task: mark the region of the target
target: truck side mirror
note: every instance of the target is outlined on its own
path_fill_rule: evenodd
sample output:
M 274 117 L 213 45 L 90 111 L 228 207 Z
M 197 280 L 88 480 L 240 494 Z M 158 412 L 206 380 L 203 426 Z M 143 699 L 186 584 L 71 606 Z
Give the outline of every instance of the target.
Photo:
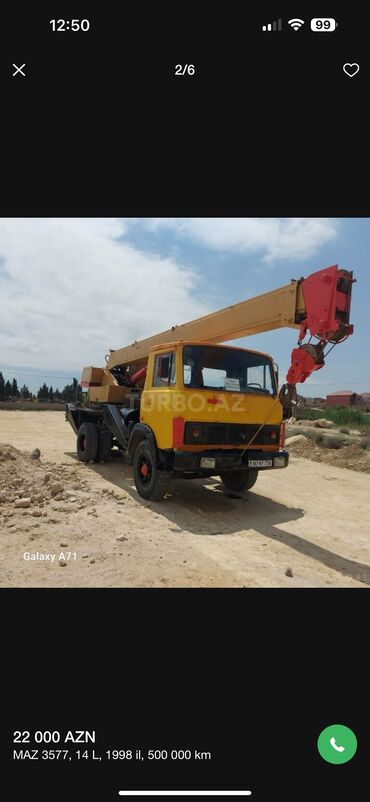
M 170 363 L 170 357 L 168 356 L 161 355 L 159 359 L 159 365 L 158 374 L 161 380 L 167 380 L 169 379 Z
M 278 365 L 275 363 L 273 363 L 274 367 L 275 378 L 276 380 L 277 389 L 279 389 L 279 374 Z

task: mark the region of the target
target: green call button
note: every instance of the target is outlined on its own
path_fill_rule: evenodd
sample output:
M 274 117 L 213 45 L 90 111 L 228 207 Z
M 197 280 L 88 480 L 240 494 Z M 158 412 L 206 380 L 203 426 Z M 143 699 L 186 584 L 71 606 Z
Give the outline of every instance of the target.
M 334 724 L 325 728 L 318 737 L 317 746 L 319 753 L 323 759 L 332 764 L 342 764 L 347 762 L 353 758 L 357 750 L 357 739 L 355 734 L 349 727 L 338 724 Z

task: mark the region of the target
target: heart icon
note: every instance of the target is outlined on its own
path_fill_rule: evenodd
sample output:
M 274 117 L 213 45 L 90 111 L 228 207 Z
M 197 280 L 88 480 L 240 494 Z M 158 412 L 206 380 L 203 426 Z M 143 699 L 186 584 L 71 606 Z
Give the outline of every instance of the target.
M 343 70 L 348 77 L 353 77 L 358 73 L 360 68 L 358 63 L 345 63 L 343 66 Z

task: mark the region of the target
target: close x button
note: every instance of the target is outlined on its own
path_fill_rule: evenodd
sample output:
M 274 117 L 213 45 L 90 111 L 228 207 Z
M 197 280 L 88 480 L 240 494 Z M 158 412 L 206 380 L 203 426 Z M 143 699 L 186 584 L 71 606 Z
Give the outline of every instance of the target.
M 20 66 L 20 67 L 15 64 L 12 65 L 15 71 L 12 73 L 12 77 L 19 76 L 21 76 L 26 77 L 26 73 L 23 70 L 26 65 L 25 63 Z

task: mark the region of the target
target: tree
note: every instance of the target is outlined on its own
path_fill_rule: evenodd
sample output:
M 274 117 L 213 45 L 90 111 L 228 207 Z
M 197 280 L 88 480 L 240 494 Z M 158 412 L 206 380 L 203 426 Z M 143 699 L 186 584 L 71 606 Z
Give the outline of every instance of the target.
M 12 397 L 17 398 L 19 394 L 18 389 L 17 381 L 14 377 L 13 379 L 12 384 Z
M 45 382 L 42 387 L 41 386 L 37 394 L 37 396 L 38 400 L 43 401 L 48 400 L 49 395 L 49 391 L 47 386 Z
M 73 378 L 73 383 L 65 386 L 61 394 L 64 401 L 69 402 L 73 402 L 77 400 L 81 400 L 82 396 L 82 392 L 78 385 L 78 380 L 75 378 Z
M 58 387 L 54 392 L 54 397 L 55 401 L 63 400 L 62 399 L 62 394 L 59 390 Z
M 27 399 L 31 397 L 31 394 L 28 387 L 24 384 L 21 388 L 19 392 L 22 399 Z
M 54 392 L 52 386 L 50 386 L 48 394 L 48 399 L 50 402 L 54 402 Z
M 4 388 L 4 400 L 10 400 L 12 395 L 12 386 L 9 381 L 8 379 L 5 383 Z
M 4 388 L 5 384 L 3 375 L 0 371 L 0 401 L 3 401 L 4 399 Z

